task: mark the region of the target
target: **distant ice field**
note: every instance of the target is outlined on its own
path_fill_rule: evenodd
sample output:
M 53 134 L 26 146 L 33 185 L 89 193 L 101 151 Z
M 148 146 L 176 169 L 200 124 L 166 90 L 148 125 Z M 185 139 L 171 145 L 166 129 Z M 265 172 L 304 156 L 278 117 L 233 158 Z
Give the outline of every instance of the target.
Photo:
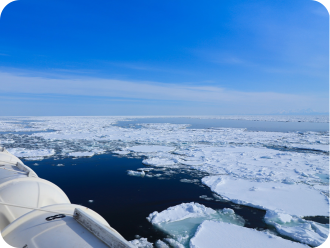
M 42 160 L 47 158 L 60 159 L 68 158 L 77 159 L 83 158 L 90 159 L 98 154 L 109 153 L 128 158 L 140 158 L 142 162 L 139 168 L 126 172 L 127 178 L 140 178 L 145 181 L 149 178 L 164 180 L 164 176 L 174 177 L 178 170 L 189 175 L 197 174 L 203 177 L 201 182 L 213 192 L 218 199 L 274 213 L 267 221 L 274 226 L 273 234 L 283 237 L 288 237 L 297 242 L 314 246 L 323 242 L 329 226 L 320 226 L 312 222 L 305 222 L 301 219 L 307 216 L 329 216 L 329 116 L 213 116 L 211 117 L 57 117 L 20 117 L 0 118 L 0 144 L 17 156 L 29 160 Z M 160 240 L 158 244 L 173 246 L 175 244 L 193 247 L 203 235 L 206 228 L 213 226 L 218 230 L 227 226 L 199 222 L 182 220 L 181 224 L 195 223 L 188 236 L 178 233 L 183 227 L 175 227 L 178 232 L 170 234 L 171 238 Z M 276 216 L 291 216 L 292 222 L 290 228 L 278 221 Z M 181 184 L 200 183 L 197 179 L 181 178 Z M 176 224 L 160 224 L 165 231 Z M 176 215 L 175 211 L 183 208 L 176 207 L 171 210 L 171 215 Z M 146 244 L 146 240 L 138 239 L 133 242 Z M 243 226 L 237 229 L 248 235 Z M 165 207 L 162 216 L 166 219 Z M 177 237 L 186 237 L 184 242 Z M 207 200 L 209 196 L 200 196 Z M 217 221 L 223 221 L 219 217 Z

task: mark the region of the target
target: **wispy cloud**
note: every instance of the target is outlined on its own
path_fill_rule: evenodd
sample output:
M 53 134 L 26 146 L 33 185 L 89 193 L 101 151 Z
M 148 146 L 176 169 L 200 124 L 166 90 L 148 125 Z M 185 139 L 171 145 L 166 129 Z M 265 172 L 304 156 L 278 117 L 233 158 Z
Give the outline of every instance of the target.
M 194 72 L 180 69 L 174 69 L 172 68 L 159 66 L 155 65 L 151 65 L 146 63 L 136 62 L 117 62 L 105 61 L 101 61 L 101 63 L 111 65 L 109 66 L 114 66 L 119 67 L 126 68 L 134 70 L 144 71 L 155 72 L 161 72 L 177 74 L 181 74 L 190 75 L 194 74 Z
M 251 110 L 250 113 L 262 113 L 290 109 L 303 109 L 312 108 L 319 112 L 328 112 L 328 98 L 327 94 L 321 95 L 309 95 L 287 94 L 272 92 L 246 92 L 229 90 L 224 88 L 212 86 L 194 86 L 143 81 L 127 81 L 112 79 L 90 78 L 86 77 L 76 78 L 52 78 L 25 76 L 8 73 L 4 72 L 0 72 L 1 83 L 0 84 L 2 94 L 12 94 L 17 93 L 32 94 L 48 94 L 74 96 L 84 96 L 108 98 L 121 98 L 129 100 L 136 99 L 150 101 L 175 101 L 184 102 L 193 106 L 197 105 L 216 106 L 226 107 L 236 112 L 241 109 L 245 111 Z

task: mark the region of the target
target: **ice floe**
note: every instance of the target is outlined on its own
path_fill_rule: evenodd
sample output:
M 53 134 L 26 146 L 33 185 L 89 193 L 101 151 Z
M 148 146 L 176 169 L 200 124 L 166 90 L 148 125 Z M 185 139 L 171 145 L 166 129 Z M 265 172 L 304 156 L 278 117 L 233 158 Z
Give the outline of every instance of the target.
M 147 218 L 154 226 L 171 236 L 174 241 L 186 246 L 189 242 L 190 239 L 194 234 L 198 226 L 205 220 L 216 220 L 243 226 L 245 222 L 243 218 L 235 214 L 234 210 L 226 208 L 222 210 L 214 210 L 203 205 L 196 203 L 192 202 L 190 203 L 183 203 L 179 205 L 169 208 L 161 212 L 160 213 L 156 211 L 150 214 Z
M 67 154 L 69 155 L 67 156 L 74 157 L 91 157 L 95 155 L 95 153 L 93 152 L 72 152 Z
M 266 214 L 264 218 L 266 223 L 275 227 L 278 233 L 282 235 L 293 239 L 302 243 L 307 244 L 313 246 L 318 246 L 325 242 L 329 234 L 329 224 L 322 224 L 307 220 L 302 219 L 297 216 L 293 215 L 292 216 L 282 211 L 276 210 L 267 210 Z
M 254 229 L 247 228 L 236 225 L 223 222 L 219 222 L 208 220 L 206 220 L 199 226 L 194 236 L 190 241 L 190 248 L 215 248 L 222 247 L 239 248 L 244 247 L 263 248 L 267 247 L 268 248 L 304 248 L 302 247 L 308 248 L 308 246 L 281 238 L 265 232 L 258 231 Z
M 55 150 L 53 149 L 45 149 L 31 150 L 24 148 L 9 148 L 8 151 L 9 152 L 16 156 L 20 158 L 41 158 L 51 156 L 55 154 Z
M 290 184 L 274 182 L 253 181 L 236 178 L 229 176 L 209 176 L 202 179 L 203 183 L 211 188 L 212 191 L 235 203 L 258 208 L 267 210 L 268 209 L 273 210 L 280 209 L 289 214 L 300 216 L 313 216 L 318 215 L 329 216 L 329 198 L 305 184 Z
M 141 239 L 137 239 L 130 241 L 129 241 L 134 247 L 139 248 L 153 248 L 153 244 L 149 242 L 148 242 L 147 238 L 139 238 Z
M 129 170 L 128 169 L 127 174 L 131 176 L 135 176 L 142 177 L 146 175 L 144 171 L 135 171 Z

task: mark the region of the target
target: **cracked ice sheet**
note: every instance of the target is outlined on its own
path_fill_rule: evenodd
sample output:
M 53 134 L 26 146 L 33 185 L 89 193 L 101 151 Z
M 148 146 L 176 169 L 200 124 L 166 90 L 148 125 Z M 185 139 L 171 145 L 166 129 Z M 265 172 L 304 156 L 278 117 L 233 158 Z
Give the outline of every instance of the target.
M 23 148 L 8 148 L 7 151 L 19 158 L 39 158 L 51 156 L 55 154 L 55 150 L 53 149 L 45 149 L 31 150 Z
M 309 186 L 302 184 L 289 184 L 270 182 L 262 182 L 252 181 L 234 178 L 230 176 L 209 176 L 202 179 L 203 183 L 211 188 L 212 191 L 220 195 L 226 199 L 238 204 L 254 207 L 267 210 L 267 209 L 272 210 L 280 209 L 291 215 L 304 216 L 314 216 L 318 215 L 327 216 L 329 215 L 329 198 Z
M 258 231 L 254 229 L 247 228 L 235 225 L 222 222 L 218 222 L 206 220 L 199 226 L 197 231 L 194 237 L 190 241 L 190 248 L 218 248 L 219 246 L 223 247 L 238 248 L 244 247 L 263 248 L 267 247 L 268 248 L 308 248 L 309 246 L 286 240 L 276 236 L 263 232 Z

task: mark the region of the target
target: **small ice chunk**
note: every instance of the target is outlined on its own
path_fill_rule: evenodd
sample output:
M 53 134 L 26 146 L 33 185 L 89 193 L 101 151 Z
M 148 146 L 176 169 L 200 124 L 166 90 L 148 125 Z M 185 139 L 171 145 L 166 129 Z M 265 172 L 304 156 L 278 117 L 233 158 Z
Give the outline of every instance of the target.
M 93 152 L 72 152 L 68 154 L 68 156 L 73 157 L 90 157 L 94 156 L 95 153 Z
M 208 248 L 218 248 L 220 243 L 222 247 L 238 248 L 245 247 L 264 248 L 262 247 L 273 248 L 277 248 L 281 247 L 290 248 L 308 248 L 308 246 L 287 240 L 270 234 L 265 232 L 261 232 L 254 229 L 244 227 L 227 223 L 208 220 L 206 220 L 199 226 L 194 236 L 190 241 L 190 247 L 193 248 L 207 247 Z
M 66 165 L 63 164 L 57 164 L 58 167 L 62 167 Z
M 194 181 L 195 180 L 185 179 L 181 179 L 180 182 L 187 183 L 193 183 Z
M 141 239 L 136 239 L 128 242 L 131 243 L 134 247 L 139 248 L 153 248 L 153 247 L 152 243 L 148 242 L 147 238 L 139 238 Z
M 164 158 L 155 157 L 151 158 L 145 159 L 142 161 L 143 164 L 151 166 L 172 166 L 178 163 L 178 160 L 173 158 Z
M 221 211 L 225 214 L 235 214 L 234 210 L 229 208 L 225 208 Z
M 93 203 L 94 201 L 95 200 L 90 200 L 87 202 Z
M 139 168 L 136 170 L 141 171 L 147 171 L 147 172 L 152 170 L 155 168 Z
M 192 202 L 190 203 L 183 203 L 179 205 L 172 207 L 169 208 L 159 213 L 156 211 L 149 215 L 148 220 L 153 224 L 157 224 L 165 222 L 173 222 L 193 217 L 202 217 L 217 213 L 216 211 L 201 204 Z
M 116 151 L 112 151 L 112 153 L 120 155 L 126 155 L 130 153 L 130 151 L 125 150 L 121 151 L 123 150 L 120 150 Z
M 143 171 L 138 171 L 128 170 L 127 173 L 128 175 L 133 176 L 138 176 L 142 177 L 145 176 L 145 172 Z

